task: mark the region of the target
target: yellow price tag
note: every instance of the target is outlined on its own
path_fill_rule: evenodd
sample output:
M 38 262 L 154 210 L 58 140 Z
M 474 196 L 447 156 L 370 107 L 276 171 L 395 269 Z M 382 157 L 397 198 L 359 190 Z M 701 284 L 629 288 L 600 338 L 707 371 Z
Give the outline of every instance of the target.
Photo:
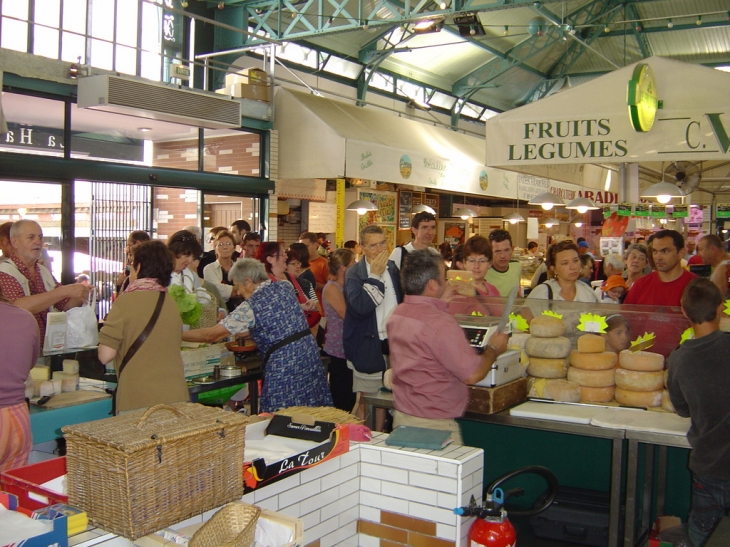
M 577 327 L 578 330 L 589 333 L 597 333 L 595 334 L 606 333 L 608 326 L 605 317 L 597 314 L 584 313 L 580 315 L 580 321 Z
M 563 315 L 555 312 L 551 310 L 544 310 L 541 315 L 553 317 L 560 319 L 564 318 L 563 317 Z
M 631 352 L 635 352 L 651 348 L 654 344 L 656 338 L 654 333 L 645 333 L 644 335 L 640 336 L 634 341 L 631 344 L 629 349 Z

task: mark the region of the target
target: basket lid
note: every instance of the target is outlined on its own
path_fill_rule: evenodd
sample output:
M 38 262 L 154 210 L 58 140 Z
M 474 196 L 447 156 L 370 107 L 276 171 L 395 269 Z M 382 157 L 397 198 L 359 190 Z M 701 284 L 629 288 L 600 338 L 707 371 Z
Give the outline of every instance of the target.
M 79 436 L 127 453 L 132 453 L 165 443 L 233 427 L 245 427 L 249 422 L 249 418 L 241 414 L 210 407 L 195 403 L 158 404 L 146 410 L 133 411 L 122 415 L 96 421 L 66 426 L 61 429 L 65 437 Z

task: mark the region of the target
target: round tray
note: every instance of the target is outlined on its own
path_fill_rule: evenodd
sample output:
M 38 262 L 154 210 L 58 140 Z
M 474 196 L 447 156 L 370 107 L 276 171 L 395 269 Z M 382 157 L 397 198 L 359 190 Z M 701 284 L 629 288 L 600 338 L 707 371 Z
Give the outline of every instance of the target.
M 258 349 L 255 344 L 242 346 L 235 342 L 226 343 L 226 348 L 230 351 L 237 353 L 242 353 L 255 351 Z

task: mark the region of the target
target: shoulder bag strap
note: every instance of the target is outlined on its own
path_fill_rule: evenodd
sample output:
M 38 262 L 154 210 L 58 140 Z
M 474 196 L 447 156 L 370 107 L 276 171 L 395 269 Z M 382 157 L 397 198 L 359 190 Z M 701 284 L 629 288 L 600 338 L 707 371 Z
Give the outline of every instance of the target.
M 128 350 L 121 363 L 117 372 L 117 387 L 112 392 L 112 404 L 111 415 L 115 416 L 117 413 L 116 408 L 117 392 L 120 378 L 123 371 L 127 364 L 136 353 L 148 336 L 154 327 L 160 314 L 164 302 L 165 296 L 165 292 L 160 292 L 154 311 L 148 323 L 133 344 Z
M 268 361 L 270 357 L 273 352 L 308 335 L 312 334 L 310 329 L 308 327 L 307 329 L 297 332 L 277 342 L 270 347 L 265 354 L 263 359 L 261 363 L 261 368 L 263 369 Z
M 399 246 L 401 250 L 401 256 L 400 261 L 399 270 L 402 270 L 405 258 L 405 257 L 408 253 L 409 252 L 405 249 L 405 245 L 400 245 L 402 246 Z
M 118 380 L 127 363 L 131 360 L 153 329 L 159 316 L 164 302 L 165 296 L 165 292 L 160 292 L 156 306 L 152 315 L 147 325 L 129 349 L 123 359 L 119 367 L 117 374 L 117 380 Z

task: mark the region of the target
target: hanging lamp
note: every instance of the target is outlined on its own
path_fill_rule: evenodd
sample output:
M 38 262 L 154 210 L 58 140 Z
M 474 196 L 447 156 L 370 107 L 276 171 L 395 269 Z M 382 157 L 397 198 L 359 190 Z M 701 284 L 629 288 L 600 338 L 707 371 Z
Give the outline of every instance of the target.
M 567 209 L 572 209 L 577 210 L 578 213 L 583 214 L 590 210 L 596 210 L 600 208 L 591 200 L 583 197 L 580 197 L 573 200 L 564 207 Z
M 358 215 L 362 215 L 369 211 L 377 210 L 377 206 L 371 202 L 366 200 L 357 200 L 349 204 L 346 208 L 346 210 L 357 211 Z
M 562 206 L 566 203 L 558 196 L 550 192 L 544 192 L 533 197 L 528 203 L 528 205 L 539 205 L 545 210 L 551 210 L 555 205 Z

